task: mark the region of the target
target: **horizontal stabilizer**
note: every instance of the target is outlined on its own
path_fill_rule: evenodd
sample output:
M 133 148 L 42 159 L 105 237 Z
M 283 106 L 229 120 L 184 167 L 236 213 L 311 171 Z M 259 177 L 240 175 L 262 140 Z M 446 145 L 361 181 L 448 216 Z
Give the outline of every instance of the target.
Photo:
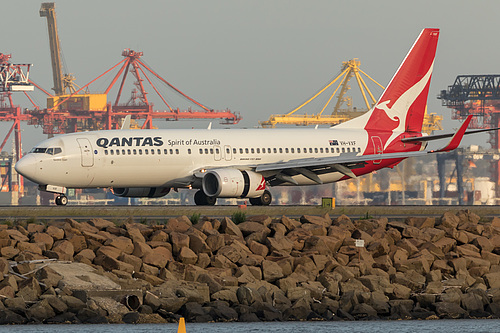
M 440 139 L 449 138 L 455 135 L 455 133 L 445 133 L 447 134 L 428 135 L 430 136 L 416 137 L 404 138 L 400 141 L 407 143 L 408 142 L 424 142 L 436 140 Z M 480 129 L 467 131 L 463 134 L 465 135 L 474 134 L 485 132 L 500 130 L 500 126 L 496 128 L 484 129 Z

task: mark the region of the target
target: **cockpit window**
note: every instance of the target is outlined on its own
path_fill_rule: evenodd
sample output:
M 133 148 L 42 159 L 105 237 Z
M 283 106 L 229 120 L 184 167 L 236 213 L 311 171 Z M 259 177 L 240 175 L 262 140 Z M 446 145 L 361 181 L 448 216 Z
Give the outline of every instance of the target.
M 44 148 L 37 147 L 33 148 L 31 152 L 34 153 L 45 153 L 47 149 L 48 148 Z
M 36 147 L 31 150 L 31 153 L 45 153 L 50 155 L 54 155 L 58 154 L 62 152 L 62 150 L 60 147 L 50 148 L 44 148 Z

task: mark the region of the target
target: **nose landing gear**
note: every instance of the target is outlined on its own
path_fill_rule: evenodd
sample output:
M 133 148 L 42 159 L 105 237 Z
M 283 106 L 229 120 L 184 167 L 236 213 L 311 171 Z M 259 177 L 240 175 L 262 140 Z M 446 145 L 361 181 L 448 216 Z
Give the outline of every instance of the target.
M 60 205 L 63 206 L 67 205 L 68 201 L 67 197 L 63 194 L 61 194 L 57 196 L 55 200 L 56 205 Z

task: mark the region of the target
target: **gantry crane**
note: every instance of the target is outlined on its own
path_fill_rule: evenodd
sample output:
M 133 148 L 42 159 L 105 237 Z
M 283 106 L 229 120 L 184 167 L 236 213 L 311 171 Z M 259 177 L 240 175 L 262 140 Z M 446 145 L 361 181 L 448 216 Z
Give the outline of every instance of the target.
M 12 97 L 12 92 L 22 92 L 26 94 L 27 91 L 33 91 L 34 87 L 30 82 L 29 75 L 32 64 L 14 64 L 10 63 L 11 55 L 4 54 L 0 53 L 0 121 L 11 121 L 13 124 L 0 145 L 0 152 L 2 151 L 10 136 L 14 131 L 14 154 L 13 159 L 9 167 L 11 171 L 13 164 L 19 160 L 22 156 L 21 133 L 21 121 L 26 121 L 30 117 L 21 112 L 21 107 L 14 104 Z M 23 179 L 17 175 L 14 180 L 7 176 L 0 179 L 1 182 L 0 191 L 4 188 L 5 183 L 10 179 L 10 183 L 15 185 L 9 187 L 9 189 L 14 190 L 19 193 L 23 193 Z
M 479 129 L 496 128 L 500 127 L 500 75 L 495 75 L 461 75 L 457 76 L 453 85 L 449 86 L 447 90 L 442 90 L 437 98 L 442 100 L 442 105 L 447 107 L 453 110 L 452 118 L 462 120 L 470 114 L 474 115 L 469 126 L 471 128 Z M 490 131 L 490 143 L 496 157 L 492 161 L 492 177 L 496 186 L 496 195 L 500 197 L 500 161 L 498 154 L 500 147 L 499 131 Z
M 47 108 L 43 110 L 36 108 L 30 114 L 29 124 L 42 126 L 44 133 L 49 135 L 88 130 L 110 129 L 119 128 L 122 120 L 128 114 L 132 115 L 133 120 L 146 119 L 141 128 L 153 128 L 152 119 L 159 118 L 168 120 L 191 119 L 221 119 L 223 124 L 237 124 L 241 119 L 240 115 L 227 110 L 214 110 L 205 106 L 189 97 L 164 79 L 141 61 L 143 53 L 127 49 L 122 52 L 123 60 L 106 72 L 82 87 L 78 86 L 75 82 L 75 77 L 71 74 L 63 74 L 60 47 L 54 3 L 43 3 L 39 12 L 41 17 L 46 17 L 48 29 L 54 85 L 54 95 L 42 90 L 47 96 Z M 190 109 L 182 110 L 173 107 L 167 103 L 165 98 L 152 82 L 147 72 L 185 99 L 203 109 L 199 111 Z M 119 66 L 119 71 L 104 93 L 90 93 L 86 91 L 90 84 Z M 145 88 L 145 79 L 169 109 L 165 111 L 159 111 L 153 110 L 153 104 L 148 100 Z M 128 102 L 120 103 L 121 98 L 128 72 L 135 78 L 134 87 Z M 122 73 L 123 74 L 114 104 L 108 103 L 108 95 Z
M 331 81 L 312 97 L 302 104 L 288 113 L 283 115 L 273 115 L 266 121 L 258 122 L 263 127 L 274 127 L 278 124 L 297 125 L 336 125 L 359 116 L 363 114 L 375 105 L 376 100 L 361 73 L 368 79 L 380 88 L 385 89 L 384 87 L 372 78 L 360 68 L 360 61 L 356 58 L 347 61 L 342 63 L 341 69 L 341 73 Z M 337 82 L 337 86 L 330 95 L 326 103 L 318 114 L 309 115 L 307 114 L 295 114 L 300 110 L 325 92 Z M 349 89 L 349 82 L 354 76 L 363 98 L 366 108 L 361 109 L 352 107 L 352 98 L 345 95 Z M 427 133 L 431 133 L 434 130 L 438 130 L 442 129 L 441 124 L 442 117 L 434 113 L 428 114 L 426 112 L 422 130 Z M 338 91 L 336 103 L 330 115 L 322 115 L 330 103 Z M 340 109 L 346 103 L 347 109 Z

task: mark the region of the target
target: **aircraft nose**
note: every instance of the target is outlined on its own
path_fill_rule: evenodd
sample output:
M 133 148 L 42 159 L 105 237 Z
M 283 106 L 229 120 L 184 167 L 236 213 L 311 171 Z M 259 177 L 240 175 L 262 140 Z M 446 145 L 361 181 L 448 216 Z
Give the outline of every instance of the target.
M 18 173 L 27 178 L 33 179 L 35 177 L 36 169 L 37 171 L 36 164 L 36 158 L 30 154 L 21 158 L 15 165 L 15 169 Z

